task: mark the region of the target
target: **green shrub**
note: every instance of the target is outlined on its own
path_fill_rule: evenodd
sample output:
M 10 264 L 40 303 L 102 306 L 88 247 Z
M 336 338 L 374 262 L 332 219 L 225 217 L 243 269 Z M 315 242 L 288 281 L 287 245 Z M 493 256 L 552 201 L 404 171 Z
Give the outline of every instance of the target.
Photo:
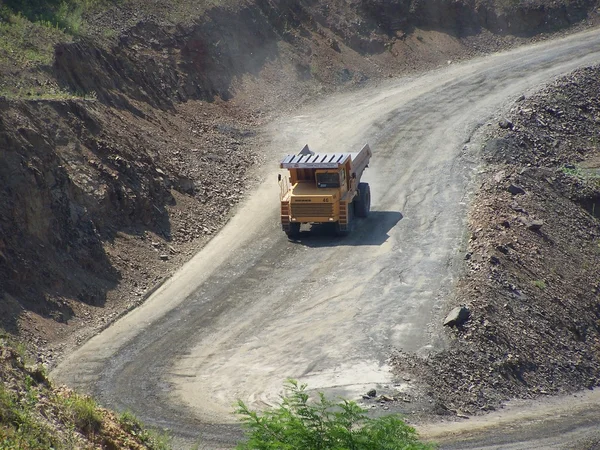
M 55 12 L 54 17 L 57 26 L 69 33 L 75 35 L 79 34 L 83 21 L 82 15 L 84 10 L 83 5 L 63 2 Z
M 237 411 L 247 432 L 247 441 L 237 445 L 237 450 L 344 450 L 423 450 L 436 448 L 431 445 L 419 442 L 415 430 L 396 416 L 389 416 L 373 419 L 368 417 L 365 410 L 353 401 L 342 400 L 336 403 L 326 399 L 323 393 L 319 393 L 317 401 L 311 402 L 305 386 L 292 379 L 285 384 L 285 392 L 279 407 L 260 414 L 250 410 L 240 399 Z
M 542 290 L 544 290 L 547 286 L 545 282 L 546 281 L 540 280 L 534 280 L 532 283 L 533 285 Z

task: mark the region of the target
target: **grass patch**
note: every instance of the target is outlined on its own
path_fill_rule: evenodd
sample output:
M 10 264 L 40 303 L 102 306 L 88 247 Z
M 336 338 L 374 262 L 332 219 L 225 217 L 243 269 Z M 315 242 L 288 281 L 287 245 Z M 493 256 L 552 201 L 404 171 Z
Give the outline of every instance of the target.
M 0 89 L 0 96 L 9 99 L 45 100 L 74 100 L 97 101 L 97 95 L 95 91 L 88 93 L 78 92 L 72 93 L 54 86 L 45 86 L 43 87 L 11 88 Z
M 81 34 L 85 23 L 84 16 L 86 13 L 110 6 L 112 4 L 117 3 L 118 0 L 32 0 L 25 1 L 20 0 L 4 0 L 5 12 L 22 16 L 32 23 L 37 23 L 50 28 L 56 28 L 72 35 L 77 35 Z
M 138 448 L 139 444 L 151 450 L 170 450 L 170 437 L 167 433 L 147 429 L 130 413 L 124 413 L 119 420 L 114 414 L 99 407 L 93 398 L 77 394 L 65 388 L 53 389 L 43 367 L 27 367 L 23 362 L 23 357 L 28 350 L 13 337 L 0 328 L 0 346 L 5 356 L 0 363 L 0 450 L 42 449 L 67 450 L 83 448 Z
M 119 422 L 125 431 L 139 438 L 142 443 L 146 445 L 149 449 L 156 450 L 169 450 L 171 447 L 171 436 L 167 433 L 145 428 L 133 413 L 126 411 L 119 418 Z
M 48 65 L 52 63 L 55 43 L 69 39 L 59 28 L 46 26 L 40 23 L 33 23 L 19 13 L 12 13 L 5 8 L 0 10 L 0 63 L 10 63 L 16 68 L 30 68 L 37 65 Z
M 35 363 L 35 362 L 26 344 L 20 341 L 16 340 L 14 336 L 6 332 L 4 329 L 0 328 L 0 347 L 7 347 L 13 349 L 14 351 L 20 358 L 23 364 L 27 364 L 31 365 Z
M 541 280 L 534 280 L 532 283 L 534 286 L 542 290 L 546 289 L 547 285 L 546 285 L 545 281 Z
M 600 169 L 596 168 L 585 168 L 569 166 L 570 167 L 564 167 L 561 169 L 564 174 L 572 177 L 577 178 L 583 181 L 587 181 L 600 182 Z
M 24 343 L 20 342 L 16 342 L 15 349 L 17 353 L 25 363 L 28 358 L 28 351 L 27 347 Z
M 74 396 L 74 399 L 70 406 L 73 412 L 76 425 L 80 428 L 87 431 L 97 431 L 100 427 L 102 423 L 102 417 L 99 411 L 98 411 L 96 402 L 92 399 L 88 397 Z
M 96 402 L 92 398 L 72 393 L 67 397 L 57 397 L 64 407 L 68 420 L 74 423 L 77 428 L 88 434 L 98 432 L 101 426 L 103 418 Z
M 6 390 L 4 386 L 0 384 L 0 450 L 9 449 L 35 449 L 60 448 L 60 442 L 48 427 L 42 424 L 32 403 L 28 401 L 20 402 L 15 394 Z

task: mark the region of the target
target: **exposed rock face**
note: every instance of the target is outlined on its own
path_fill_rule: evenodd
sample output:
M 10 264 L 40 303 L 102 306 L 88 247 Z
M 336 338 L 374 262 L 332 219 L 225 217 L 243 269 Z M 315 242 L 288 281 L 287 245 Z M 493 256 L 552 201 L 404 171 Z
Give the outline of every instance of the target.
M 213 101 L 216 97 L 229 100 L 232 79 L 245 73 L 255 73 L 270 59 L 277 58 L 277 33 L 258 7 L 236 11 L 218 10 L 208 14 L 200 24 L 186 27 L 162 27 L 153 22 L 141 22 L 121 35 L 117 44 L 110 48 L 100 48 L 88 41 L 62 44 L 57 47 L 54 68 L 57 79 L 71 91 L 88 93 L 95 92 L 99 100 L 112 106 L 134 108 L 131 101 L 136 100 L 157 108 L 172 108 L 174 104 L 194 99 Z
M 6 329 L 17 333 L 19 317 L 23 311 L 31 311 L 46 318 L 66 324 L 75 315 L 73 301 L 93 306 L 104 306 L 109 292 L 115 289 L 124 274 L 137 271 L 134 282 L 145 286 L 144 278 L 149 276 L 146 264 L 135 259 L 151 257 L 152 252 L 162 250 L 148 245 L 137 256 L 114 252 L 115 242 L 123 238 L 145 241 L 148 232 L 162 241 L 177 244 L 211 233 L 224 219 L 226 213 L 239 197 L 245 169 L 253 163 L 253 153 L 239 151 L 241 131 L 216 124 L 208 117 L 183 119 L 175 114 L 146 109 L 143 118 L 126 110 L 114 110 L 98 101 L 71 100 L 59 101 L 15 101 L 1 100 L 0 105 L 0 227 L 0 315 Z M 178 203 L 193 203 L 193 217 L 178 217 Z
M 109 48 L 99 48 L 92 40 L 58 45 L 53 72 L 62 85 L 74 92 L 95 93 L 101 101 L 114 106 L 132 108 L 131 99 L 145 102 L 155 107 L 168 108 L 179 102 L 194 99 L 211 101 L 215 98 L 228 99 L 232 97 L 232 81 L 244 73 L 256 74 L 267 64 L 278 59 L 281 51 L 278 42 L 286 42 L 297 52 L 298 76 L 304 77 L 307 64 L 310 73 L 313 49 L 310 42 L 322 38 L 335 52 L 340 52 L 338 40 L 354 51 L 370 55 L 384 53 L 416 28 L 435 29 L 459 37 L 473 35 L 485 30 L 502 35 L 531 36 L 568 27 L 587 18 L 596 9 L 596 2 L 587 0 L 547 3 L 540 1 L 506 5 L 495 1 L 408 0 L 330 1 L 260 0 L 235 8 L 215 8 L 206 12 L 200 21 L 190 25 L 159 25 L 150 17 L 144 18 L 135 25 L 123 31 L 115 45 Z M 100 17 L 101 24 L 107 17 Z
M 127 204 L 127 196 L 120 196 L 115 185 L 110 185 L 82 161 L 80 142 L 73 135 L 84 127 L 97 131 L 97 125 L 86 110 L 74 103 L 34 104 L 2 102 L 0 108 L 0 183 L 2 201 L 0 205 L 0 246 L 3 262 L 0 266 L 1 288 L 41 314 L 46 315 L 63 308 L 57 304 L 50 307 L 39 300 L 45 297 L 45 287 L 93 304 L 102 304 L 104 298 L 91 286 L 102 285 L 107 290 L 117 282 L 118 276 L 105 256 L 100 239 L 99 225 L 110 219 L 110 215 L 98 214 L 101 210 L 109 211 L 120 202 L 133 213 L 137 207 Z M 63 146 L 72 146 L 72 159 L 66 160 L 55 150 Z M 72 128 L 60 126 L 57 117 L 67 117 Z M 75 172 L 80 172 L 78 177 L 71 176 Z M 69 316 L 68 307 L 64 315 Z
M 485 29 L 497 34 L 508 34 L 524 36 L 530 36 L 567 27 L 584 19 L 595 6 L 593 3 L 582 1 L 567 4 L 555 3 L 545 3 L 541 1 L 521 2 L 512 4 L 489 1 L 470 0 L 458 1 L 436 0 L 368 0 L 364 6 L 382 27 L 390 32 L 400 30 L 409 31 L 413 27 L 434 27 L 463 36 L 475 34 Z

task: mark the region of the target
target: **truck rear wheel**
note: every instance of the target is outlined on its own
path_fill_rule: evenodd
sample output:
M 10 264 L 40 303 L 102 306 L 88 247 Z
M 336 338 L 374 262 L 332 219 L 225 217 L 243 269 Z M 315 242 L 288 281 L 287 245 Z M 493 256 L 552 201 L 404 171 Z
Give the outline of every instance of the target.
M 370 191 L 370 187 L 368 183 L 361 182 L 358 186 L 359 193 L 354 202 L 355 204 L 355 212 L 357 217 L 365 218 L 369 215 L 370 209 L 371 198 Z
M 297 222 L 292 222 L 289 224 L 289 228 L 285 231 L 288 237 L 291 238 L 295 238 L 299 237 L 301 224 Z

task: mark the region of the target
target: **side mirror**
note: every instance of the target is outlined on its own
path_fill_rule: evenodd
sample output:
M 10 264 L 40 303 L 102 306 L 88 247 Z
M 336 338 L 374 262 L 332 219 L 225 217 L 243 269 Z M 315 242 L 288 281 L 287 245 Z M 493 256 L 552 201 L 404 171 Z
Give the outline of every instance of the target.
M 353 179 L 356 179 L 356 173 L 353 172 L 351 175 L 352 180 Z
M 280 182 L 282 178 L 281 174 L 278 174 L 278 181 Z

